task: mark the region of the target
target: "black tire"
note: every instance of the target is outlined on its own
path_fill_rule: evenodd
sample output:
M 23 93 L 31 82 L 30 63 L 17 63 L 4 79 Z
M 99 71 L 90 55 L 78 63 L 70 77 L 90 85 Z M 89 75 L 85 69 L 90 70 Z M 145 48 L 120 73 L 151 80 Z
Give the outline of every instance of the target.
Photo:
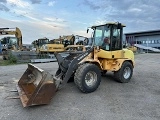
M 86 93 L 90 93 L 96 90 L 100 84 L 101 80 L 101 72 L 98 66 L 95 65 L 90 63 L 86 63 L 84 64 L 79 66 L 75 73 L 74 80 L 74 81 L 76 85 L 82 92 Z M 91 79 L 89 80 L 88 81 L 86 77 L 87 77 L 88 75 L 88 79 Z
M 120 69 L 118 71 L 114 72 L 114 76 L 117 81 L 122 83 L 126 83 L 129 82 L 132 76 L 133 72 L 133 66 L 129 61 L 125 61 L 122 65 Z M 127 72 L 128 70 L 128 74 Z

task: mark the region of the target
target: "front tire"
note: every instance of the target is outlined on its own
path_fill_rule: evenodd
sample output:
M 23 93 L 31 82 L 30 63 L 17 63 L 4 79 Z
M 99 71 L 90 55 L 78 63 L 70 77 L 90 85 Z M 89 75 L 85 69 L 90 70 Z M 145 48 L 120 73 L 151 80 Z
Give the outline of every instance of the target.
M 133 72 L 133 66 L 129 61 L 125 61 L 122 65 L 120 69 L 118 71 L 114 72 L 114 75 L 117 81 L 122 83 L 126 83 L 129 82 L 132 76 Z
M 95 65 L 90 63 L 86 63 L 84 64 L 79 66 L 75 73 L 74 80 L 74 81 L 76 85 L 81 91 L 85 93 L 89 93 L 93 92 L 97 89 L 100 84 L 101 80 L 101 72 L 98 66 Z

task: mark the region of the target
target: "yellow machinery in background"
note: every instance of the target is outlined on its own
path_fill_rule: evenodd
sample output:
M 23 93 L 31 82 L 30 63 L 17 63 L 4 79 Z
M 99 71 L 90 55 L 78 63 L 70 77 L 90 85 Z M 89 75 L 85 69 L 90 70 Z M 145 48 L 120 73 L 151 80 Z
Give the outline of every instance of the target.
M 51 75 L 47 72 L 37 67 L 32 64 L 28 64 L 28 67 L 18 82 L 17 86 L 18 92 L 20 96 L 21 101 L 24 107 L 31 106 L 35 105 L 48 104 L 52 98 L 58 90 L 63 88 L 70 78 L 74 78 L 74 82 L 77 87 L 81 91 L 85 93 L 90 93 L 95 91 L 99 86 L 101 82 L 101 75 L 109 71 L 113 72 L 113 78 L 119 82 L 126 83 L 130 81 L 133 73 L 133 69 L 135 64 L 133 52 L 131 50 L 122 48 L 122 41 L 123 29 L 124 25 L 120 23 L 107 23 L 102 25 L 92 26 L 91 29 L 93 29 L 93 35 L 92 40 L 94 41 L 91 47 L 85 51 L 69 51 L 69 56 L 63 58 L 59 53 L 55 52 L 54 55 L 56 56 L 59 67 L 54 76 Z
M 16 37 L 5 37 L 1 39 L 2 50 L 3 58 L 3 59 L 7 59 L 8 53 L 8 51 L 12 50 L 17 51 L 21 51 L 23 50 L 22 41 L 22 37 L 21 30 L 17 27 L 15 28 L 0 28 L 0 36 L 5 35 L 10 36 L 8 35 L 13 35 Z
M 64 42 L 64 37 L 61 37 L 61 36 L 57 39 L 49 40 L 51 41 L 47 44 L 42 45 L 40 48 L 40 54 L 53 54 L 55 52 L 63 52 L 65 50 L 65 46 L 67 46 L 67 44 L 71 44 L 70 43 L 73 39 L 72 40 L 72 36 L 67 36 L 67 39 L 66 40 L 68 41 Z
M 49 39 L 45 37 L 44 38 L 40 38 L 37 40 L 35 40 L 31 43 L 35 46 L 33 47 L 36 48 L 36 52 L 39 53 L 40 52 L 40 48 L 44 45 L 48 44 L 49 43 Z
M 16 28 L 0 28 L 0 36 L 3 35 L 15 35 L 15 38 L 17 38 L 13 40 L 11 39 L 7 39 L 5 38 L 1 40 L 2 45 L 6 45 L 5 46 L 9 45 L 11 49 L 14 49 L 14 48 L 14 46 L 12 45 L 18 46 L 15 48 L 16 49 L 18 50 L 22 50 L 22 35 L 20 30 L 17 26 Z M 2 50 L 6 50 L 9 48 L 2 48 Z
M 135 54 L 137 51 L 137 47 L 135 47 L 133 43 L 132 45 L 129 43 L 127 43 L 127 39 L 126 41 L 123 41 L 123 48 L 126 48 L 134 52 Z
M 129 46 L 126 48 L 134 52 L 135 54 L 137 51 L 137 47 L 133 46 Z
M 67 50 L 71 50 L 72 48 L 76 48 L 77 46 L 77 49 L 82 47 L 76 45 L 84 45 L 82 44 L 76 44 L 75 41 L 76 40 L 74 35 L 64 35 L 66 36 L 61 36 L 57 39 L 49 40 L 51 41 L 47 44 L 42 45 L 40 48 L 40 53 L 43 54 L 50 53 L 48 54 L 53 54 L 55 52 L 63 52 Z

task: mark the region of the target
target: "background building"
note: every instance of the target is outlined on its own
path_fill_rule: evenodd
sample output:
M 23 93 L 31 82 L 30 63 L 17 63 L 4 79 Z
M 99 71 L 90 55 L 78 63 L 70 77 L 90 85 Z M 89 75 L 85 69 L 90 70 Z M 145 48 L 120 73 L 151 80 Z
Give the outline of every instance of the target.
M 160 30 L 153 30 L 149 31 L 136 32 L 130 33 L 126 33 L 125 36 L 127 43 L 130 43 L 131 45 L 138 44 L 140 48 L 144 49 L 143 48 L 145 47 L 152 48 L 160 49 Z

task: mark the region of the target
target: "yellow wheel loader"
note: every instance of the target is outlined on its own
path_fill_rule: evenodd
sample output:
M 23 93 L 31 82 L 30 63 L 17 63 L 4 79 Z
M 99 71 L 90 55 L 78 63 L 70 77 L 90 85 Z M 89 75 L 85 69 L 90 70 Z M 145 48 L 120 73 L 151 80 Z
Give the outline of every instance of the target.
M 122 49 L 122 43 L 123 27 L 126 27 L 120 23 L 107 23 L 105 24 L 91 27 L 94 31 L 92 39 L 94 41 L 91 47 L 85 51 L 79 51 L 73 52 L 69 51 L 69 55 L 64 58 L 58 53 L 54 53 L 57 59 L 59 67 L 54 76 L 53 76 L 39 68 L 31 64 L 28 64 L 28 68 L 22 76 L 18 82 L 17 88 L 20 96 L 20 98 L 24 107 L 35 105 L 48 104 L 54 95 L 58 90 L 63 88 L 70 78 L 74 78 L 74 81 L 79 90 L 86 93 L 94 92 L 99 86 L 101 82 L 101 75 L 107 71 L 112 71 L 116 80 L 121 83 L 125 83 L 129 82 L 132 76 L 135 62 L 134 61 L 134 55 L 132 51 L 127 49 Z

